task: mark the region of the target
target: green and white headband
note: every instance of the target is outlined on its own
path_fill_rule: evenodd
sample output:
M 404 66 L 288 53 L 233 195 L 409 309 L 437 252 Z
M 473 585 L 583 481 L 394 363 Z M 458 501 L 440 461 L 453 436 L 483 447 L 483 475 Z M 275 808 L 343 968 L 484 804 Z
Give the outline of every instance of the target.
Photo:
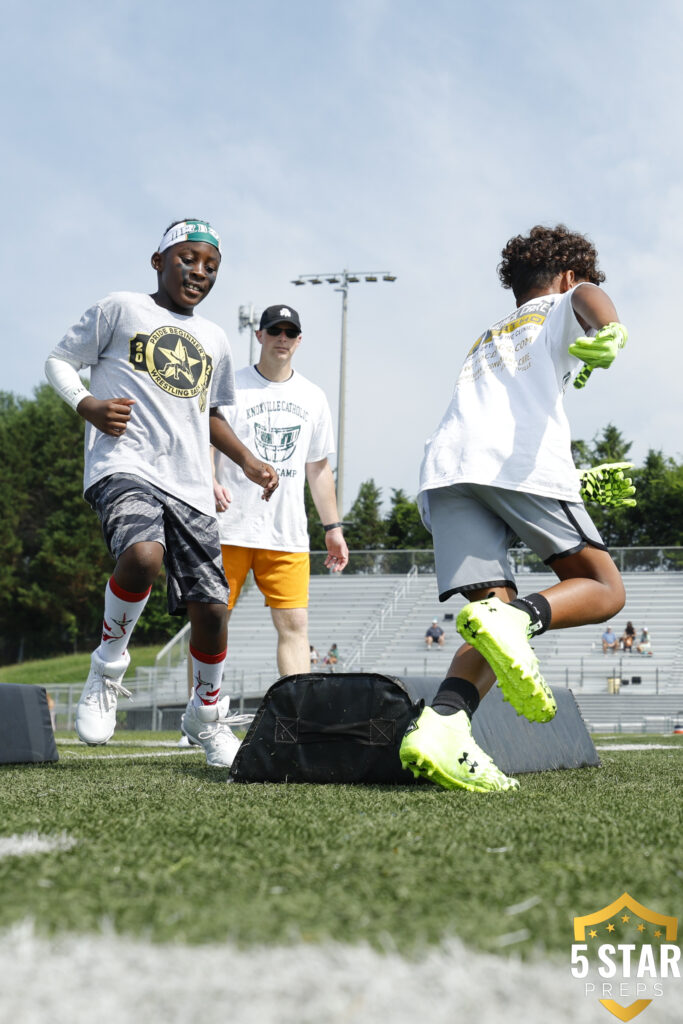
M 173 245 L 187 241 L 208 243 L 214 246 L 221 252 L 220 236 L 206 221 L 182 221 L 169 228 L 162 238 L 157 251 L 161 253 Z

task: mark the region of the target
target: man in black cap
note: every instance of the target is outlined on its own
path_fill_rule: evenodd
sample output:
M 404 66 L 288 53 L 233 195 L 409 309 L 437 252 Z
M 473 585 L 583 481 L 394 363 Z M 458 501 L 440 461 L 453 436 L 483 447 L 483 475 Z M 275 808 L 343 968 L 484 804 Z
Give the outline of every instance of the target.
M 334 479 L 327 456 L 335 451 L 330 407 L 322 390 L 292 369 L 292 359 L 303 338 L 298 312 L 286 304 L 275 304 L 264 310 L 256 336 L 262 349 L 258 363 L 236 372 L 236 404 L 220 410 L 242 443 L 277 471 L 281 483 L 268 502 L 254 500 L 227 458 L 215 452 L 215 494 L 224 566 L 230 589 L 229 614 L 250 569 L 271 613 L 278 636 L 277 663 L 280 675 L 310 672 L 308 626 L 309 542 L 303 489 L 307 479 L 315 506 L 325 530 L 326 567 L 341 572 L 349 560 L 337 506 Z

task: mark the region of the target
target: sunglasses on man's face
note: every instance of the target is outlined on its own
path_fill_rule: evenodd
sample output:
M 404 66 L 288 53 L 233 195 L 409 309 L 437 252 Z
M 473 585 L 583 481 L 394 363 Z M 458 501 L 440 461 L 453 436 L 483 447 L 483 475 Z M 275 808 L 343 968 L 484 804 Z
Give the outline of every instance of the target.
M 282 333 L 284 333 L 288 339 L 293 339 L 297 338 L 300 332 L 295 328 L 290 328 L 270 327 L 266 329 L 269 336 L 277 337 Z

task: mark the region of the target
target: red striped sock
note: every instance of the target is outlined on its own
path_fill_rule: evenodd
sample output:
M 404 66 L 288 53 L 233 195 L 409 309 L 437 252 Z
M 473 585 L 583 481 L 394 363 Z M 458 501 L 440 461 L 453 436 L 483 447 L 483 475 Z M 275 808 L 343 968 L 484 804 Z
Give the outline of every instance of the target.
M 102 660 L 109 662 L 120 660 L 127 647 L 133 630 L 149 598 L 151 587 L 142 593 L 131 593 L 120 587 L 112 575 L 108 582 L 105 592 L 104 614 L 101 643 L 97 651 Z
M 209 655 L 199 651 L 190 645 L 189 651 L 191 656 L 194 688 L 192 702 L 195 707 L 216 704 L 219 698 L 224 666 L 227 650 L 217 655 Z

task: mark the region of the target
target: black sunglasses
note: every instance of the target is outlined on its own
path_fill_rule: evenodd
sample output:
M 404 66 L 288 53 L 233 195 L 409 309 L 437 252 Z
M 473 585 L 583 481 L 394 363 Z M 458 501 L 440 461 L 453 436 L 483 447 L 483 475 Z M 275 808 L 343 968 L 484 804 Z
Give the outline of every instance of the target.
M 297 338 L 300 332 L 295 328 L 289 328 L 287 329 L 273 326 L 266 329 L 269 336 L 277 337 L 282 333 L 284 333 L 288 339 L 293 339 Z

